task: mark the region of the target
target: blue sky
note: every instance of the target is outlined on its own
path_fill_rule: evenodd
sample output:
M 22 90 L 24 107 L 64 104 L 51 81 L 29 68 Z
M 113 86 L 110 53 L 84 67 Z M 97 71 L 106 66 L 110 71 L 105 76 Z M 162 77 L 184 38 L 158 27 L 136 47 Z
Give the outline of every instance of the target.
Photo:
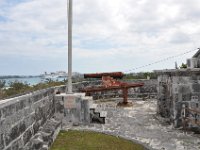
M 182 53 L 200 47 L 200 0 L 167 0 L 163 1 L 157 0 L 74 0 L 73 37 L 73 71 L 85 73 L 86 72 L 123 71 L 127 71 L 140 66 L 168 57 Z M 23 75 L 32 75 L 40 74 L 46 71 L 48 72 L 62 70 L 67 71 L 67 9 L 67 0 L 0 0 L 0 69 L 1 67 L 0 75 L 12 75 L 16 74 Z M 159 69 L 174 68 L 174 62 L 177 61 L 179 65 L 196 52 L 194 52 L 165 62 L 148 67 L 136 70 L 136 72 L 143 71 L 149 71 Z

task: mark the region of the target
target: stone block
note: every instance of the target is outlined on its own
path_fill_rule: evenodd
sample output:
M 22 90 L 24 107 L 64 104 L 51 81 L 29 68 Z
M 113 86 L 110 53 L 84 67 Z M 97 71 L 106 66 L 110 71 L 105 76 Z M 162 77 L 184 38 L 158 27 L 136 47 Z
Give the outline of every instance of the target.
M 49 141 L 52 137 L 51 133 L 47 133 L 42 131 L 41 133 L 43 138 L 44 142 L 48 143 Z
M 2 111 L 2 117 L 5 118 L 12 115 L 16 113 L 16 106 L 15 108 L 16 104 L 15 103 L 10 105 L 9 105 L 3 108 Z
M 26 145 L 26 142 L 27 144 L 33 135 L 33 134 L 32 130 L 33 132 L 32 128 L 30 128 L 24 132 L 23 137 L 24 145 Z
M 191 90 L 189 85 L 179 85 L 178 89 L 178 93 L 184 94 L 189 93 L 191 93 Z
M 55 96 L 54 100 L 55 98 L 55 113 L 65 114 L 64 113 L 64 100 L 62 96 Z
M 54 89 L 53 88 L 49 88 L 47 92 L 48 92 L 48 96 L 54 95 Z
M 30 96 L 27 100 L 27 106 L 31 107 L 34 102 L 34 101 L 32 96 Z
M 42 120 L 42 119 L 44 116 L 44 111 L 41 106 L 37 108 L 36 107 L 35 114 L 35 120 L 37 121 Z
M 16 112 L 20 111 L 21 110 L 26 107 L 26 99 L 24 100 L 22 100 L 18 102 L 15 104 L 16 108 Z
M 9 131 L 12 125 L 12 124 L 11 120 L 5 119 L 4 119 L 0 121 L 0 134 L 3 133 L 5 133 Z
M 12 150 L 20 150 L 21 149 L 22 150 L 23 148 L 23 142 L 21 138 L 19 139 L 12 144 L 11 146 Z
M 39 130 L 40 126 L 40 122 L 35 122 L 33 125 L 33 134 L 35 135 Z
M 10 147 L 8 147 L 4 150 L 12 150 L 12 149 L 11 145 Z
M 43 94 L 43 97 L 47 97 L 48 96 L 48 92 L 46 90 Z
M 33 114 L 33 109 L 30 107 L 28 107 L 24 109 L 23 112 L 24 113 L 23 116 L 25 117 L 29 116 L 32 112 Z
M 4 139 L 3 134 L 0 134 L 0 148 L 1 150 L 4 149 L 5 145 L 4 144 Z
M 89 113 L 90 111 L 90 107 L 89 100 L 85 100 L 81 101 L 81 107 L 82 121 L 84 124 L 89 124 L 90 122 L 90 113 Z
M 11 132 L 7 134 L 5 139 L 6 143 L 6 145 L 9 145 L 10 142 L 14 140 L 18 137 L 26 130 L 26 126 L 24 121 L 21 122 L 13 127 L 10 131 Z
M 182 101 L 191 101 L 191 93 L 187 93 L 186 95 L 186 93 L 182 95 Z
M 2 117 L 2 113 L 0 108 L 0 121 Z
M 38 150 L 42 148 L 43 144 L 43 141 L 39 139 L 34 139 L 32 142 L 32 146 L 34 150 Z
M 192 84 L 192 88 L 193 92 L 200 92 L 200 84 Z
M 33 97 L 34 104 L 35 103 L 39 101 L 44 98 L 43 95 L 42 91 L 38 91 L 34 93 L 32 97 Z
M 20 119 L 21 121 L 24 117 L 24 110 L 21 110 L 17 112 L 11 116 L 6 118 L 6 120 L 10 120 L 10 121 L 12 125 L 19 121 Z

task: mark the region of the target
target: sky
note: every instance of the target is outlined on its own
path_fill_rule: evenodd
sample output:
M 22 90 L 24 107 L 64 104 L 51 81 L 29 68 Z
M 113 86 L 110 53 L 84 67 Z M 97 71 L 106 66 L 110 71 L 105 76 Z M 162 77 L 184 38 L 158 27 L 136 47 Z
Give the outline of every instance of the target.
M 160 63 L 146 67 L 134 70 L 134 69 L 144 65 L 189 51 L 197 49 L 200 45 L 200 1 L 198 0 L 121 0 L 73 0 L 73 71 L 83 73 L 119 71 L 126 72 L 132 72 L 149 71 L 161 69 L 169 69 L 174 68 L 176 62 L 180 65 L 193 55 L 195 51 L 179 57 Z M 0 0 L 0 75 L 33 75 L 62 70 L 67 72 L 67 0 Z

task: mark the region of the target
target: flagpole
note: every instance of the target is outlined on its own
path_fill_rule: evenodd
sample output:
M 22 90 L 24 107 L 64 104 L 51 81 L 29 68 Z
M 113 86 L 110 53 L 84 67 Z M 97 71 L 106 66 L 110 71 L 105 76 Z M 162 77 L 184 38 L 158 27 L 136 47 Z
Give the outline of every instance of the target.
M 72 28 L 73 16 L 72 18 L 73 14 L 72 14 L 73 12 L 73 8 L 72 10 L 73 4 L 72 5 L 73 1 L 72 0 L 68 0 L 68 88 L 67 93 L 72 93 Z

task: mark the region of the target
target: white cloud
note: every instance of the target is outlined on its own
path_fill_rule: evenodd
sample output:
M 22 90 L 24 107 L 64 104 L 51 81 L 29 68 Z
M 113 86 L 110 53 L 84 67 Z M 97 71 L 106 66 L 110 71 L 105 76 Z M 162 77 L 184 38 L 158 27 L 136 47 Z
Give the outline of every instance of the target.
M 137 66 L 141 66 L 148 63 L 199 47 L 200 31 L 200 2 L 197 0 L 167 0 L 163 1 L 157 0 L 97 0 L 74 0 L 74 24 L 73 28 L 74 44 L 74 66 L 77 71 L 93 71 L 103 70 L 103 66 L 107 70 L 127 70 Z M 67 5 L 67 0 L 27 0 L 7 6 L 5 1 L 0 1 L 0 32 L 0 55 L 20 55 L 24 57 L 57 58 L 58 62 L 62 58 L 67 55 Z M 177 61 L 181 62 L 192 54 L 188 54 Z M 169 67 L 173 67 L 175 59 L 168 62 Z M 113 67 L 113 60 L 118 67 Z M 163 68 L 161 64 L 154 67 Z M 85 68 L 80 67 L 82 64 L 86 64 Z M 1 21 L 1 16 L 6 19 Z M 98 66 L 96 68 L 92 66 Z

